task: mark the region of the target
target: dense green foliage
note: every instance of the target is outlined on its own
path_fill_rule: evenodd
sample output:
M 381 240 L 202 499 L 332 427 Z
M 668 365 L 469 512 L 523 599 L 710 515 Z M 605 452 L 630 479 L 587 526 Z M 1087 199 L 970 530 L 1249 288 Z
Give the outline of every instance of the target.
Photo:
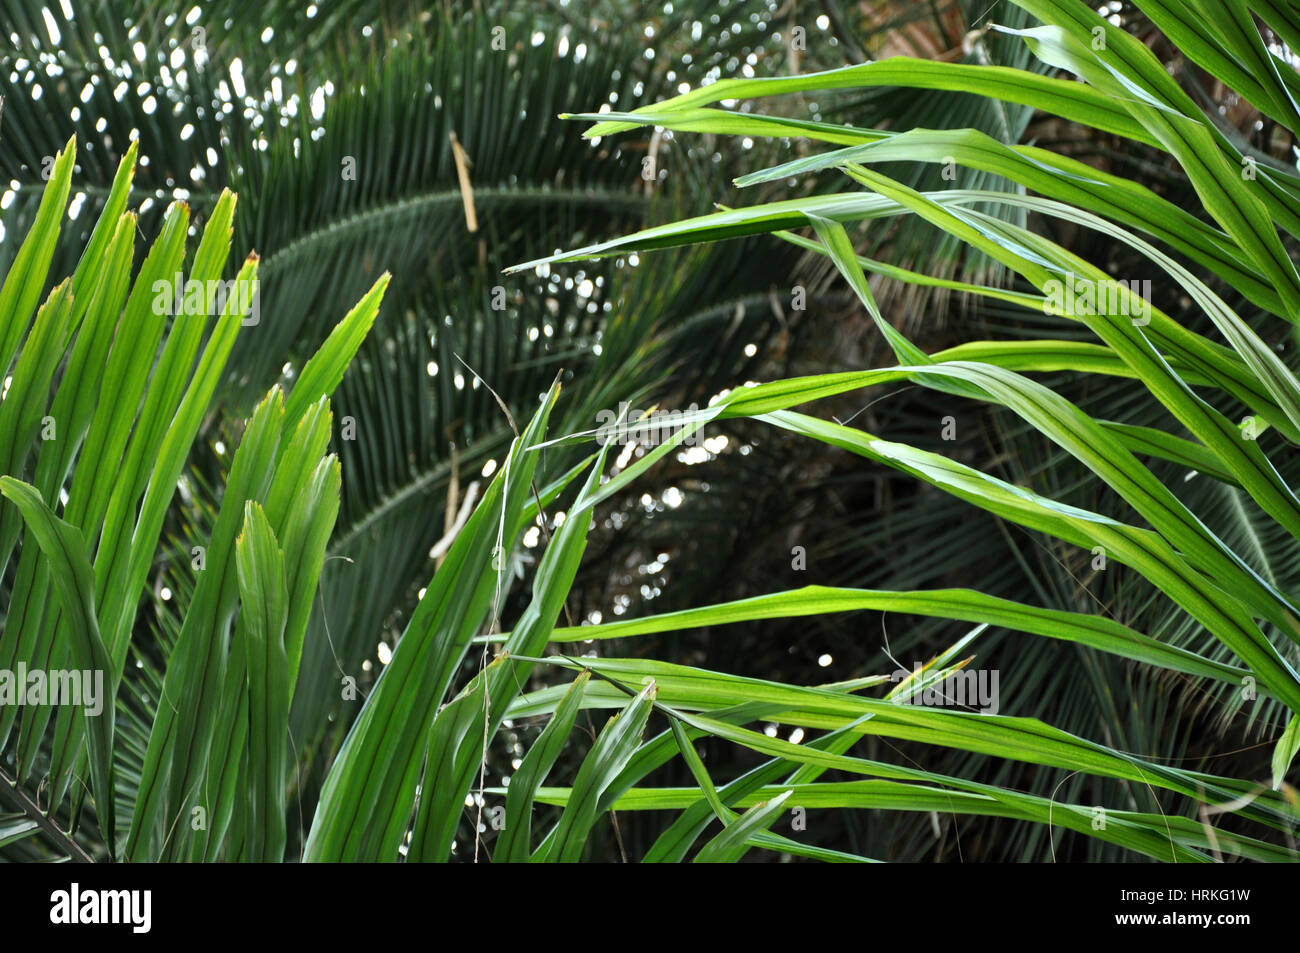
M 614 37 L 570 58 L 521 39 L 541 24 L 510 12 L 386 11 L 366 58 L 341 40 L 375 11 L 353 2 L 319 25 L 273 10 L 277 53 L 213 4 L 200 69 L 139 83 L 132 96 L 174 100 L 174 109 L 128 108 L 103 79 L 131 57 L 161 77 L 191 26 L 140 4 L 110 25 L 61 18 L 58 80 L 8 104 L 0 128 L 0 174 L 26 177 L 5 221 L 1 310 L 1 667 L 104 670 L 115 704 L 92 716 L 72 707 L 1 707 L 0 850 L 13 859 L 250 860 L 734 860 L 785 855 L 836 862 L 952 854 L 939 818 L 958 818 L 976 857 L 1289 861 L 1299 805 L 1290 767 L 1300 743 L 1300 506 L 1291 449 L 1300 437 L 1300 390 L 1289 347 L 1300 299 L 1291 253 L 1300 225 L 1300 177 L 1276 156 L 1300 120 L 1294 57 L 1300 26 L 1281 4 L 1161 0 L 1107 19 L 1077 0 L 1016 0 L 997 28 L 964 34 L 962 58 L 867 57 L 845 29 L 804 71 L 719 80 L 670 98 L 677 76 Z M 868 360 L 835 351 L 788 301 L 808 287 L 832 311 L 831 273 L 851 292 L 840 318 L 869 318 Z M 756 17 L 705 38 L 658 21 L 659 51 L 715 68 L 762 46 Z M 1171 49 L 1260 115 L 1252 142 L 1207 109 L 1161 61 Z M 637 432 L 629 407 L 701 401 L 643 451 L 593 441 L 602 410 Z M 857 656 L 840 678 L 763 648 L 797 630 L 840 638 Z M 153 289 L 176 275 L 261 289 L 249 326 L 247 299 L 200 294 L 171 319 Z M 47 62 L 35 7 L 15 13 L 13 70 Z M 670 176 L 644 184 L 643 130 L 675 133 Z M 951 687 L 973 673 L 1002 675 L 990 705 L 952 703 Z M 45 109 L 88 125 L 61 151 L 33 118 Z M 907 629 L 883 654 L 862 651 L 861 618 Z M 236 58 L 249 88 L 278 91 L 235 110 L 225 86 Z M 907 403 L 860 417 L 864 389 L 902 386 Z M 756 101 L 779 94 L 813 116 L 758 113 Z M 1021 141 L 1050 123 L 1072 131 L 1057 149 Z M 127 142 L 141 136 L 111 168 L 91 142 Z M 89 184 L 65 220 L 79 149 Z M 704 212 L 733 172 L 741 200 Z M 683 449 L 708 433 L 706 477 Z M 173 170 L 205 167 L 180 195 Z M 262 253 L 230 269 L 230 244 Z M 924 659 L 900 681 L 902 650 Z M 756 503 L 778 528 L 744 521 Z M 946 324 L 914 313 L 951 305 Z

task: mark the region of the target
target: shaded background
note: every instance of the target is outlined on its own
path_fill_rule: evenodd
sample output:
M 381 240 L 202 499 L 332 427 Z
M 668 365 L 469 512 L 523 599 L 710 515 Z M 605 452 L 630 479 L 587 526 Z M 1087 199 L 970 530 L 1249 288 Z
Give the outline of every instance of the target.
M 732 177 L 806 152 L 809 145 L 635 131 L 590 143 L 559 112 L 634 108 L 723 77 L 787 75 L 901 55 L 1038 68 L 1020 42 L 983 28 L 1027 25 L 1017 7 L 980 2 L 790 2 L 304 3 L 200 3 L 183 8 L 152 2 L 43 3 L 9 0 L 0 14 L 0 270 L 8 267 L 37 207 L 45 162 L 75 133 L 80 150 L 70 215 L 85 231 L 62 242 L 51 275 L 69 274 L 127 143 L 142 143 L 132 203 L 151 238 L 169 201 L 188 201 L 196 236 L 223 187 L 239 193 L 234 251 L 261 255 L 261 323 L 244 331 L 167 528 L 171 551 L 155 568 L 152 605 L 140 616 L 122 698 L 121 730 L 144 751 L 167 655 L 192 590 L 188 548 L 205 537 L 244 414 L 277 379 L 291 384 L 297 366 L 384 269 L 394 274 L 377 326 L 335 396 L 335 450 L 343 460 L 343 504 L 309 632 L 291 723 L 299 765 L 290 851 L 304 834 L 322 778 L 360 704 L 339 691 L 345 674 L 367 692 L 436 566 L 430 552 L 476 480 L 483 487 L 513 434 L 493 392 L 522 420 L 558 372 L 565 383 L 552 432 L 587 430 L 620 401 L 680 409 L 747 381 L 886 365 L 893 359 L 828 262 L 767 238 L 503 275 L 503 267 L 724 205 L 846 188 L 835 176 L 737 191 Z M 575 622 L 644 615 L 813 584 L 885 589 L 963 586 L 1051 607 L 1105 612 L 1162 639 L 1206 651 L 1204 636 L 1124 569 L 1093 570 L 1090 555 L 1042 538 L 860 459 L 741 420 L 706 428 L 704 446 L 675 453 L 602 510 L 567 612 Z M 976 667 L 999 669 L 1002 713 L 1041 717 L 1063 729 L 1188 768 L 1264 773 L 1272 709 L 1210 722 L 1187 680 L 1065 643 L 991 629 L 975 641 Z M 724 627 L 600 646 L 745 675 L 812 685 L 913 666 L 965 635 L 968 628 L 938 620 L 859 613 Z M 884 387 L 825 402 L 815 410 L 895 440 L 947 453 L 1002 478 L 1105 513 L 1116 506 L 1072 459 L 1009 414 L 908 387 Z M 1143 181 L 1175 202 L 1191 192 L 1163 155 L 1006 104 L 930 91 L 882 89 L 773 100 L 771 112 L 894 130 L 972 126 L 1006 142 L 1034 142 Z M 1000 819 L 865 812 L 812 812 L 799 839 L 893 860 L 1115 860 L 1128 855 L 1105 842 Z M 884 313 L 927 352 L 979 337 L 1068 337 L 1074 329 L 940 291 L 872 280 Z M 1170 805 L 1172 797 L 1114 782 L 869 737 L 860 753 L 1082 803 L 1114 803 L 1116 786 L 1136 811 Z M 996 265 L 904 217 L 856 232 L 859 253 L 939 275 L 1007 284 Z M 1295 543 L 1247 522 L 1225 486 L 1177 478 L 1185 500 L 1234 548 L 1249 540 L 1260 569 L 1286 588 L 1300 571 Z M 1167 423 L 1132 381 L 1091 378 L 1048 381 L 1094 416 L 1154 427 Z M 592 859 L 637 858 L 671 817 L 623 814 L 592 836 Z M 967 169 L 946 183 L 936 167 L 894 165 L 883 170 L 918 189 L 1012 187 Z M 1119 274 L 1140 275 L 1143 265 L 1095 235 L 1053 236 Z M 486 784 L 505 779 L 541 726 L 522 723 L 503 733 Z M 715 777 L 731 778 L 751 765 L 743 751 L 708 740 L 700 750 Z M 518 614 L 544 527 L 525 537 L 509 619 Z M 1259 149 L 1285 150 L 1252 112 L 1226 115 Z M 0 758 L 42 760 L 40 738 L 14 732 Z M 1205 102 L 1236 107 L 1183 63 L 1176 75 Z M 471 231 L 452 138 L 463 148 L 475 221 Z M 1186 302 L 1160 299 L 1155 303 L 1195 329 L 1202 322 Z M 1117 2 L 1107 6 L 1140 36 L 1151 32 L 1138 12 Z M 4 860 L 43 857 L 37 840 L 0 848 Z M 552 449 L 542 463 L 548 476 L 575 462 L 578 452 Z M 650 784 L 691 784 L 676 762 L 653 774 Z M 1216 289 L 1248 319 L 1256 313 L 1229 288 Z M 570 777 L 583 752 L 577 745 L 556 772 Z M 459 843 L 473 843 L 473 812 L 467 812 Z M 942 418 L 953 416 L 957 441 L 942 440 Z

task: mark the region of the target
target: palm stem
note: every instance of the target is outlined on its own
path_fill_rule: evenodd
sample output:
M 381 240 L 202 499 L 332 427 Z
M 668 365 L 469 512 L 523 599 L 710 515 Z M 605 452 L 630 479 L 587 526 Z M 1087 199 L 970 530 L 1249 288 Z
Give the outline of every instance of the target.
M 37 803 L 29 797 L 16 781 L 0 768 L 0 790 L 4 791 L 19 809 L 41 827 L 73 861 L 84 863 L 95 863 L 94 858 L 66 832 L 57 825 L 52 818 L 41 812 Z

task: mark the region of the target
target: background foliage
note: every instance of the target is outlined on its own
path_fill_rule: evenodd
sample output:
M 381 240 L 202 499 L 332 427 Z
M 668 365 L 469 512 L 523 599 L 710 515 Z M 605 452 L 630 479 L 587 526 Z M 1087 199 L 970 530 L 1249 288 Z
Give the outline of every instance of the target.
M 1014 30 L 1038 24 L 1042 10 L 934 0 L 920 4 L 499 4 L 264 4 L 255 23 L 232 4 L 200 4 L 183 13 L 154 3 L 12 4 L 4 11 L 6 102 L 0 118 L 0 181 L 6 181 L 0 268 L 9 270 L 36 215 L 49 162 L 75 132 L 79 145 L 66 225 L 40 298 L 76 268 L 130 141 L 141 150 L 128 201 L 152 241 L 173 199 L 188 203 L 190 237 L 202 235 L 227 187 L 240 196 L 231 245 L 260 254 L 261 322 L 239 335 L 167 516 L 119 698 L 118 728 L 137 770 L 156 718 L 164 670 L 196 597 L 189 545 L 212 534 L 247 419 L 272 384 L 291 390 L 336 321 L 386 271 L 393 275 L 376 322 L 332 396 L 332 450 L 340 457 L 341 500 L 307 629 L 290 722 L 287 857 L 308 851 L 307 830 L 347 732 L 436 575 L 432 548 L 505 463 L 515 428 L 522 433 L 558 372 L 563 385 L 548 418 L 551 437 L 591 429 L 599 409 L 699 404 L 744 382 L 887 366 L 894 355 L 829 256 L 764 237 L 501 274 L 505 266 L 726 206 L 831 194 L 843 187 L 834 171 L 735 187 L 733 177 L 819 151 L 815 141 L 642 128 L 589 141 L 558 113 L 632 110 L 725 76 L 786 76 L 897 56 L 1053 74 Z M 1021 528 L 899 474 L 741 415 L 604 498 L 563 605 L 561 623 L 608 622 L 817 584 L 903 591 L 959 586 L 1052 609 L 1103 615 L 1226 665 L 1234 657 L 1138 572 L 1093 572 L 1088 551 Z M 977 637 L 978 666 L 1004 672 L 1004 714 L 1031 717 L 1162 765 L 1240 778 L 1266 778 L 1285 712 L 1276 704 L 1241 710 L 1221 685 L 1071 643 L 994 626 Z M 781 99 L 777 115 L 862 129 L 976 129 L 1004 144 L 1031 143 L 1142 185 L 1208 222 L 1178 160 L 1156 144 L 949 84 L 921 89 L 896 82 L 832 91 L 809 86 Z M 910 613 L 861 610 L 723 627 L 705 622 L 627 643 L 638 656 L 800 686 L 867 677 L 948 653 L 971 626 Z M 852 234 L 857 254 L 939 280 L 871 279 L 882 316 L 930 355 L 976 339 L 1090 342 L 1088 330 L 968 288 L 1028 290 L 1002 259 L 905 215 Z M 1088 468 L 1005 407 L 973 403 L 899 378 L 877 392 L 833 396 L 817 412 L 1088 510 L 1120 518 L 1126 509 Z M 880 859 L 1131 860 L 1134 847 L 1010 817 L 932 805 L 901 814 L 868 797 L 851 810 L 818 811 L 800 842 Z M 1125 803 L 1132 811 L 1180 813 L 1181 793 L 990 753 L 867 734 L 852 753 L 1074 805 Z M 1109 4 L 1103 12 L 1173 68 L 1177 83 L 1249 154 L 1291 159 L 1287 118 L 1187 52 L 1156 4 Z M 1298 569 L 1295 538 L 1218 480 L 1185 477 L 1185 463 L 1152 460 L 1152 473 L 1255 571 L 1286 593 Z M 552 770 L 567 783 L 591 782 L 602 809 L 579 822 L 543 805 L 533 823 L 581 827 L 590 858 L 644 857 L 669 823 L 661 812 L 607 811 L 613 791 L 580 774 L 597 721 L 574 708 L 577 731 Z M 1083 374 L 1064 360 L 1036 378 L 1098 420 L 1168 430 L 1168 416 L 1132 377 Z M 663 729 L 683 756 L 657 768 L 656 789 L 697 785 L 700 777 L 675 732 L 692 733 L 715 781 L 753 768 L 760 756 L 666 715 L 650 695 L 629 704 L 627 721 Z M 1148 276 L 1150 263 L 1122 240 L 1008 204 L 974 206 L 1015 227 L 1028 226 L 1113 274 Z M 548 695 L 511 713 L 473 786 L 499 787 L 540 743 Z M 566 502 L 523 538 L 498 615 L 509 626 L 528 612 L 540 554 L 577 506 Z M 5 767 L 38 802 L 53 744 L 35 725 L 6 741 Z M 1275 317 L 1211 269 L 1197 271 L 1290 364 Z M 452 840 L 486 854 L 496 837 L 471 797 L 458 829 L 402 843 L 402 851 Z M 0 847 L 13 860 L 59 857 L 61 845 L 19 814 Z M 1213 325 L 1181 287 L 1157 281 L 1155 304 L 1188 331 L 1213 335 Z M 951 187 L 939 164 L 902 155 L 877 170 L 922 193 Z M 539 454 L 539 488 L 585 458 L 564 443 Z M 961 189 L 1024 192 L 994 170 L 961 168 Z M 93 842 L 75 796 L 49 805 L 59 827 Z M 468 651 L 450 681 L 471 703 L 481 655 Z M 470 230 L 452 135 L 466 153 L 476 228 Z M 565 672 L 541 665 L 527 674 L 532 689 L 567 683 Z M 1265 445 L 1287 487 L 1296 477 L 1282 443 Z M 779 720 L 781 738 L 815 736 L 816 725 Z M 962 439 L 942 441 L 939 421 L 954 414 Z M 1284 44 L 1286 27 L 1267 20 L 1264 36 Z M 807 549 L 808 570 L 792 569 L 792 547 Z M 17 569 L 9 567 L 0 601 L 10 604 Z M 808 290 L 806 311 L 791 306 L 794 286 Z M 343 698 L 342 678 L 355 678 L 360 697 Z M 653 152 L 656 181 L 641 177 Z

